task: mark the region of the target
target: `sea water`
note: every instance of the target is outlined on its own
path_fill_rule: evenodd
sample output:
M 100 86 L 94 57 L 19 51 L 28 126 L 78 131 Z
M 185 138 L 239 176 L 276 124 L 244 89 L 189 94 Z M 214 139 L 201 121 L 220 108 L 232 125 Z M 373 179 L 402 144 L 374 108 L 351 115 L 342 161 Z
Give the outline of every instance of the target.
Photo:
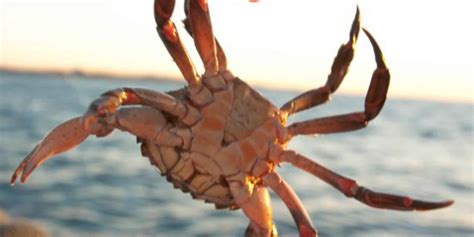
M 142 157 L 134 136 L 117 131 L 105 138 L 90 137 L 76 149 L 48 161 L 35 171 L 26 185 L 9 186 L 9 179 L 13 170 L 47 132 L 59 123 L 82 114 L 91 101 L 107 90 L 119 87 L 142 87 L 162 91 L 181 88 L 183 84 L 169 81 L 137 80 L 115 80 L 76 76 L 18 74 L 2 72 L 0 78 L 0 206 L 12 216 L 32 219 L 43 226 L 54 236 L 242 236 L 248 223 L 241 211 L 215 210 L 212 205 L 191 199 L 190 195 L 175 189 L 151 167 L 148 160 Z M 378 191 L 408 195 L 415 198 L 437 201 L 453 199 L 457 202 L 449 208 L 427 212 L 404 212 L 373 209 L 345 196 L 320 180 L 288 164 L 282 164 L 278 171 L 298 194 L 321 236 L 474 236 L 473 125 L 473 104 L 468 104 L 389 98 L 381 114 L 364 129 L 352 132 L 321 136 L 304 136 L 293 138 L 290 148 L 345 176 L 355 179 L 359 184 Z M 289 122 L 363 110 L 364 97 L 335 94 L 331 102 L 295 116 Z M 272 194 L 273 216 L 281 236 L 297 236 L 297 230 L 290 214 L 280 199 Z M 280 106 L 299 93 L 261 89 L 261 93 L 276 105 Z

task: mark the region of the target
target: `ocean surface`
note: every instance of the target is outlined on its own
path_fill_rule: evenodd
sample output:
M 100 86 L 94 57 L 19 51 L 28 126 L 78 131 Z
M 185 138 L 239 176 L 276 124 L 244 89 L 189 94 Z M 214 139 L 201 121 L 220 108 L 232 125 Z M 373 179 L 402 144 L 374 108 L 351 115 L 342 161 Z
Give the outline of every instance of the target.
M 164 91 L 180 88 L 184 85 L 177 82 L 142 80 L 115 80 L 74 76 L 17 74 L 2 72 L 0 76 L 0 206 L 12 216 L 32 219 L 47 229 L 52 236 L 243 236 L 248 221 L 240 211 L 215 210 L 212 205 L 197 201 L 175 189 L 151 167 L 147 159 L 142 158 L 133 136 L 117 131 L 108 137 L 100 139 L 91 137 L 76 149 L 48 161 L 35 171 L 27 184 L 10 187 L 9 182 L 11 173 L 34 146 L 50 129 L 69 118 L 81 115 L 91 101 L 106 90 L 121 87 L 143 87 Z M 304 136 L 293 139 L 289 147 L 307 156 L 339 173 L 357 180 L 359 184 L 380 191 L 408 195 L 416 198 L 437 201 L 453 199 L 457 202 L 449 208 L 427 212 L 404 212 L 373 209 L 345 196 L 316 178 L 287 164 L 277 170 L 291 185 L 302 200 L 321 236 L 474 236 L 473 120 L 473 104 L 450 103 L 394 99 L 389 98 L 381 114 L 364 129 L 354 132 L 314 137 Z M 364 97 L 335 94 L 331 102 L 296 116 L 289 122 L 362 110 Z M 278 198 L 272 194 L 274 219 L 281 236 L 297 236 L 297 230 L 289 212 Z M 260 89 L 263 95 L 279 107 L 298 93 Z

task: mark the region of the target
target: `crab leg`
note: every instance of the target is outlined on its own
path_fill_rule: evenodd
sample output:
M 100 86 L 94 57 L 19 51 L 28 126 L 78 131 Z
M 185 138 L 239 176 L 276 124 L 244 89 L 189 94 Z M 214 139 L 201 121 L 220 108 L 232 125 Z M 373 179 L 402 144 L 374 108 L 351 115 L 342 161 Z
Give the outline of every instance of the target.
M 398 210 L 402 211 L 423 210 L 431 210 L 449 206 L 455 202 L 451 200 L 440 202 L 431 202 L 413 199 L 409 197 L 383 193 L 373 191 L 357 184 L 356 181 L 338 174 L 317 163 L 312 160 L 294 152 L 295 151 L 283 151 L 280 155 L 280 161 L 288 162 L 300 169 L 312 174 L 340 191 L 347 197 L 353 198 L 369 206 L 376 208 Z
M 218 63 L 216 53 L 216 45 L 212 29 L 212 25 L 210 19 L 209 10 L 207 0 L 188 0 L 184 3 L 186 4 L 185 8 L 189 19 L 188 25 L 190 25 L 191 32 L 194 39 L 195 45 L 200 56 L 203 62 L 205 68 L 205 72 L 204 77 L 209 78 L 215 76 L 218 72 Z
M 308 109 L 326 102 L 330 100 L 330 94 L 336 91 L 344 78 L 347 72 L 354 55 L 354 47 L 357 40 L 360 27 L 360 15 L 358 7 L 352 25 L 349 37 L 349 41 L 341 46 L 334 60 L 329 76 L 325 85 L 316 89 L 310 90 L 294 98 L 282 106 L 281 110 L 289 115 Z
M 87 128 L 83 127 L 82 117 L 72 119 L 54 128 L 33 150 L 20 164 L 12 176 L 10 184 L 14 184 L 18 176 L 22 173 L 21 180 L 22 183 L 26 182 L 31 173 L 46 160 L 58 154 L 63 153 L 74 148 L 86 139 L 89 135 L 94 134 L 100 137 L 107 135 L 115 128 L 126 131 L 146 140 L 151 140 L 157 144 L 168 146 L 182 146 L 185 142 L 183 138 L 173 133 L 169 127 L 166 120 L 161 112 L 153 108 L 144 106 L 144 107 L 123 108 L 112 114 L 108 114 L 103 117 L 97 117 L 93 123 L 88 124 Z
M 256 186 L 252 191 L 248 190 L 249 188 L 245 186 L 238 182 L 229 183 L 232 194 L 237 205 L 241 208 L 245 215 L 249 218 L 250 222 L 245 234 L 246 237 L 251 237 L 255 236 L 264 237 L 276 237 L 277 233 L 272 221 L 272 212 L 269 194 L 267 189 L 262 186 Z
M 374 49 L 374 50 L 377 67 L 373 73 L 371 83 L 368 90 L 365 101 L 365 110 L 362 112 L 358 112 L 341 115 L 310 120 L 294 123 L 287 128 L 290 135 L 307 134 L 322 134 L 351 131 L 365 127 L 369 121 L 376 117 L 381 110 L 384 104 L 388 90 L 390 77 L 389 71 L 385 64 L 381 50 L 375 40 L 368 31 L 364 30 L 370 41 Z
M 318 235 L 316 230 L 313 226 L 309 217 L 309 216 L 300 200 L 289 184 L 285 182 L 281 176 L 274 172 L 273 172 L 263 177 L 264 186 L 265 185 L 271 188 L 282 200 L 288 208 L 298 228 L 301 237 L 312 237 Z
M 168 123 L 164 116 L 160 111 L 150 107 L 144 106 L 140 107 L 123 108 L 119 110 L 114 114 L 105 118 L 107 125 L 130 133 L 145 140 L 150 140 L 157 144 L 167 146 L 180 146 L 184 144 L 182 138 L 172 132 Z
M 227 60 L 224 52 L 221 46 L 217 40 L 218 39 L 214 39 L 216 46 L 216 54 L 218 62 L 219 72 L 226 72 L 227 70 Z M 189 0 L 185 0 L 185 11 L 186 17 L 183 21 L 185 28 L 189 34 L 193 37 L 193 30 L 192 30 L 190 21 L 189 16 L 189 3 L 188 5 Z
M 168 113 L 179 118 L 187 125 L 193 125 L 200 120 L 201 116 L 198 110 L 190 105 L 184 103 L 167 94 L 151 90 L 139 88 L 120 88 L 111 90 L 104 93 L 97 99 L 92 102 L 84 116 L 83 123 L 86 130 L 89 124 L 94 123 L 98 119 L 97 115 L 102 116 L 115 113 L 120 105 L 146 105 Z
M 158 33 L 168 51 L 179 68 L 185 79 L 188 83 L 190 87 L 195 87 L 200 88 L 201 82 L 192 62 L 181 42 L 175 24 L 170 20 L 175 4 L 175 0 L 155 0 L 154 7 L 154 14 Z

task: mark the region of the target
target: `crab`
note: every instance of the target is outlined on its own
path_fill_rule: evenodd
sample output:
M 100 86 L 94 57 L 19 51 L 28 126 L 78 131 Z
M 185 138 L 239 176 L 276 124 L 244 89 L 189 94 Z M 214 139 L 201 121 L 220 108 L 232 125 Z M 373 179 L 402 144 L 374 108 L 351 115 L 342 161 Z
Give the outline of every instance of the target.
M 175 0 L 154 0 L 154 14 L 159 36 L 187 82 L 187 87 L 166 93 L 140 88 L 121 88 L 108 91 L 92 102 L 84 115 L 65 122 L 56 127 L 36 145 L 14 172 L 11 179 L 12 186 L 19 176 L 22 183 L 26 182 L 35 168 L 51 157 L 74 148 L 90 135 L 105 137 L 116 128 L 136 136 L 141 145 L 141 152 L 175 188 L 190 193 L 192 197 L 213 204 L 219 209 L 242 210 L 250 221 L 244 236 L 278 236 L 273 220 L 268 188 L 272 190 L 287 206 L 296 224 L 300 236 L 317 236 L 317 231 L 296 193 L 277 172 L 276 168 L 283 163 L 288 163 L 313 175 L 342 192 L 346 197 L 355 199 L 371 207 L 406 211 L 415 210 L 430 210 L 450 206 L 454 201 L 431 202 L 413 199 L 409 197 L 376 192 L 357 184 L 354 180 L 336 173 L 313 160 L 286 148 L 288 143 L 296 135 L 325 134 L 352 131 L 366 127 L 380 112 L 384 104 L 389 85 L 390 74 L 379 46 L 374 38 L 366 29 L 362 29 L 373 47 L 376 65 L 365 100 L 364 111 L 297 122 L 286 125 L 288 117 L 298 112 L 309 109 L 328 101 L 331 94 L 337 90 L 347 72 L 354 55 L 354 49 L 361 28 L 358 7 L 349 34 L 349 40 L 339 48 L 326 83 L 319 88 L 310 90 L 292 99 L 279 108 L 263 97 L 255 90 L 228 70 L 226 57 L 212 30 L 207 0 L 185 0 L 185 28 L 193 39 L 206 71 L 200 77 L 180 40 L 175 24 L 170 20 L 175 4 Z

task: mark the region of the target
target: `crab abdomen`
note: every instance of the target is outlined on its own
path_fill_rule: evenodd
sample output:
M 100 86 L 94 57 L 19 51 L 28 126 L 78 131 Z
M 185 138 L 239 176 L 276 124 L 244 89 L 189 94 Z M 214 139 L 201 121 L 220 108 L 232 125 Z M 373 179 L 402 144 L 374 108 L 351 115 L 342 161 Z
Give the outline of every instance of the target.
M 223 168 L 214 159 L 215 157 L 208 156 L 200 152 L 196 152 L 189 148 L 181 148 L 161 146 L 156 145 L 153 141 L 141 140 L 142 144 L 141 150 L 143 155 L 149 158 L 151 164 L 157 167 L 162 175 L 176 188 L 181 190 L 186 193 L 190 193 L 193 198 L 204 200 L 205 202 L 214 203 L 217 208 L 222 208 L 237 209 L 228 184 L 223 174 Z M 231 82 L 233 93 L 232 107 L 227 116 L 223 133 L 223 137 L 219 149 L 226 147 L 235 142 L 243 139 L 249 136 L 255 129 L 277 113 L 278 109 L 256 91 L 251 88 L 244 82 L 237 78 Z M 186 96 L 187 90 L 185 88 L 175 91 L 168 93 L 177 99 L 182 100 L 191 105 Z M 193 129 L 188 127 L 176 118 L 167 116 L 168 121 L 178 128 Z M 195 134 L 190 134 L 194 138 Z
M 218 176 L 211 174 L 206 170 L 199 167 L 192 160 L 188 153 L 179 152 L 177 149 L 172 147 L 158 146 L 151 141 L 143 141 L 141 149 L 142 149 L 142 155 L 148 157 L 152 165 L 158 168 L 162 176 L 165 176 L 168 182 L 172 183 L 174 187 L 181 190 L 185 193 L 190 193 L 194 199 L 201 199 L 207 202 L 215 204 L 216 208 L 227 208 L 234 209 L 235 205 L 226 181 Z

